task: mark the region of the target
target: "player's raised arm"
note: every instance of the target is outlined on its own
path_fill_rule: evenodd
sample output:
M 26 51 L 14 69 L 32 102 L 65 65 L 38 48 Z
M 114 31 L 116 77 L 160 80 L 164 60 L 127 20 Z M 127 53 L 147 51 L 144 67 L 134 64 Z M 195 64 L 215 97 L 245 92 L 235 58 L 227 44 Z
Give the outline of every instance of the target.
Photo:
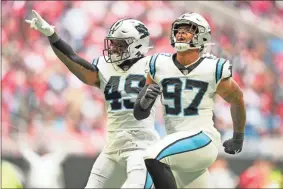
M 57 56 L 68 68 L 71 72 L 75 75 L 83 82 L 89 85 L 96 85 L 99 83 L 98 74 L 98 70 L 96 66 L 90 63 L 76 54 L 69 44 L 68 44 L 63 40 L 55 33 L 54 26 L 52 26 L 45 21 L 34 9 L 32 12 L 32 16 L 33 16 L 31 20 L 25 20 L 30 26 L 32 28 L 39 31 L 43 34 L 48 37 L 51 46 L 53 50 Z
M 241 152 L 243 143 L 245 126 L 246 122 L 246 113 L 242 91 L 236 82 L 230 77 L 229 78 L 221 80 L 219 84 L 218 85 L 216 93 L 220 95 L 225 101 L 231 104 L 231 108 L 230 109 L 233 122 L 234 131 L 233 138 L 226 141 L 223 144 L 225 152 L 229 153 L 230 154 L 235 154 Z

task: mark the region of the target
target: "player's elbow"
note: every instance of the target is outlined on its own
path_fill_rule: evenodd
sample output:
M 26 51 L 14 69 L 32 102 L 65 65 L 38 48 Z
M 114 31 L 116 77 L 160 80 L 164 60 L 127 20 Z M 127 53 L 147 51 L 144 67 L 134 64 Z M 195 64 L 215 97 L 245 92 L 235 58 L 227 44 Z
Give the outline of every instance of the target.
M 81 77 L 76 75 L 79 80 L 83 83 L 88 85 L 92 85 L 93 82 L 89 80 L 85 79 L 87 78 Z
M 139 101 L 137 101 L 134 106 L 133 114 L 135 118 L 135 119 L 140 120 L 146 119 L 149 115 L 151 113 L 147 110 L 143 110 L 140 106 L 139 103 L 140 105 Z
M 91 86 L 98 86 L 97 82 L 93 80 L 81 79 L 79 78 L 83 83 Z
M 98 81 L 97 76 L 94 72 L 88 73 L 90 72 L 75 72 L 75 74 L 79 80 L 80 80 L 85 84 L 92 86 L 99 86 L 99 79 Z
M 136 120 L 142 120 L 148 118 L 146 116 L 141 113 L 140 112 L 140 111 L 134 109 L 134 110 L 133 114 Z
M 241 89 L 239 89 L 235 95 L 236 96 L 231 103 L 232 104 L 239 105 L 237 106 L 241 105 L 239 106 L 244 106 L 244 97 L 243 93 Z
M 145 119 L 147 117 L 143 116 L 139 115 L 140 114 L 136 113 L 136 111 L 134 111 L 134 115 L 135 119 L 139 121 Z

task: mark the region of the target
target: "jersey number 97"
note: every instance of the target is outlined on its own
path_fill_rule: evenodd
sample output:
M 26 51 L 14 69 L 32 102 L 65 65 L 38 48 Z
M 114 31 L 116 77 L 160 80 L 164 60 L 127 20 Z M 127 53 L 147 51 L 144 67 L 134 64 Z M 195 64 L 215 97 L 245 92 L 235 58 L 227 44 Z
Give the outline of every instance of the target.
M 167 78 L 161 81 L 161 83 L 163 88 L 163 96 L 165 100 L 174 100 L 174 107 L 170 107 L 169 105 L 165 105 L 165 108 L 166 114 L 171 115 L 179 115 L 183 110 L 183 115 L 185 116 L 189 116 L 198 115 L 198 107 L 200 104 L 203 97 L 206 92 L 208 87 L 208 83 L 206 82 L 195 80 L 186 79 L 185 81 L 185 85 L 184 89 L 187 90 L 193 90 L 193 88 L 199 88 L 198 92 L 193 98 L 192 102 L 186 107 L 182 107 L 182 100 L 180 99 L 185 98 L 187 97 L 183 96 L 182 98 L 182 88 L 183 83 L 180 78 Z M 174 91 L 168 91 L 169 86 L 173 87 Z

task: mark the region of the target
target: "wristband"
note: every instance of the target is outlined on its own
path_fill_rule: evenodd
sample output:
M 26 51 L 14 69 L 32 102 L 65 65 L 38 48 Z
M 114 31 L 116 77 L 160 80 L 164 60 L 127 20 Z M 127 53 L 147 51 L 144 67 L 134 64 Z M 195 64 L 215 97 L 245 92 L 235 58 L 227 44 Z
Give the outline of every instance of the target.
M 233 139 L 238 140 L 244 140 L 244 133 L 234 132 L 233 135 Z
M 52 45 L 53 44 L 59 41 L 60 39 L 58 35 L 54 32 L 51 36 L 48 36 L 49 41 Z

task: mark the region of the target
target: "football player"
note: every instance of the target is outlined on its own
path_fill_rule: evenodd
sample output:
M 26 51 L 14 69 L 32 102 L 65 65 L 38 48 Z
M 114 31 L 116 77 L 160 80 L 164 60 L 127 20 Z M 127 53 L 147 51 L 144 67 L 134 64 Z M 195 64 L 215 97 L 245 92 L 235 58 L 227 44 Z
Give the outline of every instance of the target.
M 95 58 L 91 63 L 77 55 L 69 45 L 55 33 L 54 27 L 47 23 L 37 12 L 32 10 L 32 20 L 26 20 L 30 27 L 39 31 L 48 37 L 51 46 L 58 58 L 66 65 L 68 69 L 82 81 L 87 84 L 93 86 L 98 86 L 104 92 L 107 108 L 108 117 L 107 128 L 107 143 L 94 164 L 87 183 L 86 188 L 121 188 L 142 188 L 144 184 L 146 176 L 146 170 L 143 157 L 145 149 L 160 138 L 154 128 L 154 108 L 149 117 L 141 121 L 137 121 L 133 115 L 133 107 L 138 94 L 145 84 L 146 78 L 145 68 L 149 60 L 145 55 L 149 48 L 149 32 L 145 25 L 140 21 L 133 19 L 123 19 L 119 20 L 112 25 L 107 36 L 104 41 L 104 45 L 103 56 Z
M 159 53 L 151 57 L 149 65 L 149 74 L 148 74 L 145 87 L 140 92 L 134 107 L 134 115 L 138 120 L 142 120 L 148 117 L 155 101 L 162 90 L 161 99 L 163 105 L 166 130 L 168 135 L 152 146 L 147 149 L 147 154 L 145 158 L 145 163 L 149 173 L 145 183 L 145 188 L 150 188 L 153 182 L 156 189 L 164 188 L 168 189 L 179 188 L 189 188 L 212 187 L 209 178 L 208 167 L 216 160 L 218 153 L 218 146 L 221 141 L 220 134 L 214 126 L 213 119 L 213 110 L 216 94 L 220 95 L 224 100 L 231 104 L 231 115 L 233 120 L 234 130 L 233 137 L 223 143 L 225 153 L 234 154 L 241 152 L 244 138 L 244 132 L 246 117 L 243 94 L 240 88 L 232 78 L 232 67 L 229 61 L 222 58 L 204 57 L 200 55 L 205 46 L 210 45 L 211 33 L 210 27 L 207 21 L 200 15 L 196 13 L 186 13 L 173 22 L 171 30 L 171 45 L 178 51 L 174 54 Z

